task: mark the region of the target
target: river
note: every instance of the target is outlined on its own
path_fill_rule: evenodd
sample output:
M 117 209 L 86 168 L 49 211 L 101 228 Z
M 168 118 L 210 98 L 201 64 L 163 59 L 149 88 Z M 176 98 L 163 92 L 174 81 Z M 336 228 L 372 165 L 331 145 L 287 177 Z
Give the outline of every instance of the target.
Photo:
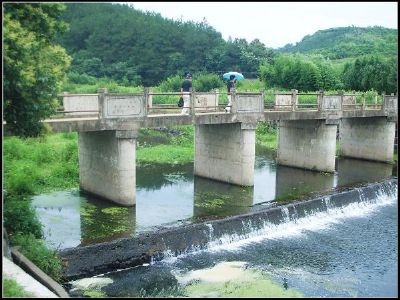
M 397 296 L 397 190 L 391 195 L 383 195 L 367 205 L 358 203 L 350 206 L 282 224 L 274 234 L 267 231 L 247 239 L 232 243 L 227 240 L 220 246 L 209 246 L 207 250 L 178 256 L 172 256 L 148 265 L 74 282 L 74 287 L 82 285 L 81 289 L 100 290 L 109 297 L 166 296 L 222 297 L 232 295 L 238 296 L 343 297 L 364 297 Z M 137 169 L 137 202 L 135 208 L 123 208 L 73 190 L 35 196 L 32 202 L 44 227 L 46 243 L 53 249 L 61 249 L 97 243 L 135 235 L 147 231 L 154 231 L 161 227 L 171 227 L 245 213 L 257 206 L 268 206 L 277 201 L 325 192 L 362 183 L 375 182 L 397 174 L 392 165 L 368 161 L 338 158 L 334 174 L 317 172 L 275 165 L 275 152 L 257 149 L 256 155 L 254 187 L 241 187 L 193 176 L 193 165 L 173 166 L 149 166 Z M 228 274 L 237 274 L 232 278 L 224 278 Z

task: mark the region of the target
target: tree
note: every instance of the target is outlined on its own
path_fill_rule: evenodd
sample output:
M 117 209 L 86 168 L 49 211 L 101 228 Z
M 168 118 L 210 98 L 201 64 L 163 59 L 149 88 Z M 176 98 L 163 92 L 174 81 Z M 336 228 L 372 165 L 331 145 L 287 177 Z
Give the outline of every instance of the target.
M 55 101 L 71 59 L 63 48 L 52 43 L 56 33 L 67 29 L 66 23 L 57 20 L 65 7 L 61 4 L 39 3 L 8 3 L 4 4 L 3 43 L 4 75 L 3 79 L 4 103 L 4 118 L 15 134 L 23 136 L 35 136 L 41 133 L 43 126 L 40 121 L 48 117 L 55 111 Z
M 366 56 L 356 59 L 354 63 L 346 65 L 343 72 L 343 79 L 346 88 L 351 89 L 365 91 L 372 89 L 382 92 L 384 91 L 390 93 L 397 92 L 397 59 L 393 58 L 387 59 L 383 57 L 372 55 L 374 56 Z

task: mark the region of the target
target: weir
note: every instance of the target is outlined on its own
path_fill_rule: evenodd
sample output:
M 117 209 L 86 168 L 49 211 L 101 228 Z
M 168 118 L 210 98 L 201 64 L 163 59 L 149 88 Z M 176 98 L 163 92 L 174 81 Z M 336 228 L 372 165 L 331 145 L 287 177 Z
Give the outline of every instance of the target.
M 63 250 L 58 253 L 65 263 L 63 272 L 66 278 L 70 280 L 141 265 L 155 260 L 159 260 L 168 255 L 178 255 L 211 247 L 220 246 L 225 247 L 230 243 L 244 240 L 266 234 L 279 235 L 279 226 L 293 223 L 301 223 L 303 219 L 312 216 L 318 216 L 319 213 L 332 211 L 333 216 L 346 209 L 354 210 L 351 205 L 361 204 L 360 208 L 366 205 L 381 205 L 397 199 L 397 178 L 392 178 L 374 184 L 364 185 L 348 190 L 323 195 L 309 200 L 292 202 L 266 209 L 262 205 L 254 206 L 252 212 L 223 219 L 201 223 L 182 226 L 177 228 L 161 229 L 152 233 L 143 233 L 136 237 L 122 239 L 108 243 L 72 248 Z

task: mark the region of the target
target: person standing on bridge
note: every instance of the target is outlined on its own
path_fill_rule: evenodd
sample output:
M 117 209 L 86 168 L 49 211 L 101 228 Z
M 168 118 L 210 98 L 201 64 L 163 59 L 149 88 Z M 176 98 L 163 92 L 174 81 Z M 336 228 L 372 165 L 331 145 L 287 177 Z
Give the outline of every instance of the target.
M 230 113 L 231 111 L 232 104 L 231 100 L 232 100 L 231 92 L 235 89 L 236 79 L 235 75 L 230 75 L 230 79 L 227 84 L 227 90 L 228 100 L 228 104 L 225 108 L 225 112 Z
M 184 103 L 181 114 L 189 114 L 190 110 L 190 93 L 192 86 L 192 75 L 191 73 L 187 73 L 185 77 L 185 79 L 182 84 L 181 91 L 181 96 L 183 97 Z

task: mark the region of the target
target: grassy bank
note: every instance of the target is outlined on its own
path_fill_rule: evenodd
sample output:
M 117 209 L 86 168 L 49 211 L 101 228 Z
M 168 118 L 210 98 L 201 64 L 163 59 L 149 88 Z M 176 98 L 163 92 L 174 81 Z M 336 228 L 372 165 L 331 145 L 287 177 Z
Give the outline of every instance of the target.
M 31 293 L 27 292 L 24 288 L 17 283 L 15 279 L 7 277 L 3 278 L 3 296 L 9 298 L 28 298 L 33 297 L 35 296 Z

